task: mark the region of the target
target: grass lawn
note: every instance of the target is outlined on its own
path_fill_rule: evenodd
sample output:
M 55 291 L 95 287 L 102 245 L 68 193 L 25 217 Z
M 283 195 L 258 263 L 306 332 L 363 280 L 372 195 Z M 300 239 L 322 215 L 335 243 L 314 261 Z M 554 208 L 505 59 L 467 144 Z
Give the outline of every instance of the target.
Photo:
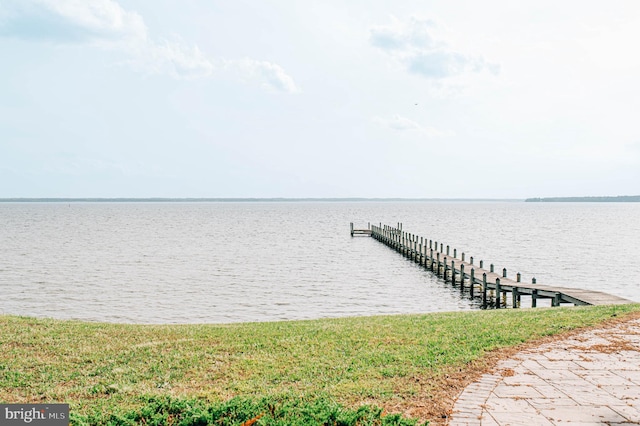
M 177 407 L 161 421 L 178 424 L 186 403 L 192 416 L 209 407 L 240 414 L 223 424 L 288 424 L 293 420 L 278 422 L 278 410 L 292 412 L 316 408 L 330 417 L 319 419 L 318 423 L 340 424 L 339 417 L 353 415 L 362 404 L 378 407 L 351 424 L 398 424 L 383 419 L 400 419 L 386 413 L 398 413 L 423 421 L 439 417 L 449 385 L 454 378 L 472 377 L 474 371 L 491 364 L 497 350 L 599 323 L 640 310 L 640 304 L 618 306 L 503 310 L 464 312 L 219 325 L 135 325 L 94 323 L 9 316 L 0 316 L 0 402 L 69 402 L 75 423 L 123 424 L 127 418 L 140 423 L 147 421 L 135 416 L 149 407 L 158 412 L 169 406 Z

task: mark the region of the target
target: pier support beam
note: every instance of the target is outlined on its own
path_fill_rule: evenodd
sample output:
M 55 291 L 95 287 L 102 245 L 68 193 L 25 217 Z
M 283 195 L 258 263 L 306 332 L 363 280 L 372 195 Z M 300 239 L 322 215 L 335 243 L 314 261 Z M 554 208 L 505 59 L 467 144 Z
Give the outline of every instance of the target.
M 474 295 L 475 277 L 475 269 L 473 268 L 471 268 L 470 275 L 470 296 L 473 300 Z
M 483 281 L 482 288 L 483 292 L 482 297 L 482 307 L 483 309 L 487 309 L 487 274 L 485 273 L 483 273 Z

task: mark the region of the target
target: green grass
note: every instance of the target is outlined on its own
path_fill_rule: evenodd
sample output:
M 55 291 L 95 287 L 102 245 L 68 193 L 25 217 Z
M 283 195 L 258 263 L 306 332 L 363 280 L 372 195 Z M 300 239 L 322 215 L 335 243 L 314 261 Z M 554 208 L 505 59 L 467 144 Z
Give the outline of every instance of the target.
M 597 324 L 609 318 L 640 310 L 640 304 L 622 306 L 485 311 L 221 325 L 125 325 L 0 316 L 0 402 L 69 402 L 77 422 L 105 423 L 113 415 L 123 420 L 163 400 L 164 408 L 187 403 L 201 411 L 226 404 L 254 404 L 245 416 L 264 414 L 266 407 L 292 406 L 291 410 L 301 412 L 322 406 L 322 416 L 343 406 L 354 409 L 339 415 L 352 415 L 363 403 L 385 408 L 404 407 L 437 395 L 438 379 L 455 371 L 459 372 L 494 349 L 507 347 L 574 329 Z M 351 424 L 381 424 L 384 413 L 368 412 L 371 423 L 362 420 Z M 266 413 L 256 424 L 278 424 L 275 417 L 268 421 Z

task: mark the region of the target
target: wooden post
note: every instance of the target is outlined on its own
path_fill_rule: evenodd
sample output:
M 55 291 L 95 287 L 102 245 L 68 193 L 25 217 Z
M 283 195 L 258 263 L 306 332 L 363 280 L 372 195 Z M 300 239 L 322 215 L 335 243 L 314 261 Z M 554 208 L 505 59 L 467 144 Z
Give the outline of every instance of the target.
M 433 248 L 430 248 L 430 262 L 429 267 L 432 272 L 433 272 L 434 259 L 433 254 Z
M 404 233 L 403 248 L 403 252 L 406 258 L 407 254 L 408 256 L 409 242 L 409 235 L 408 233 Z
M 553 307 L 557 307 L 560 306 L 561 298 L 561 294 L 560 292 L 556 292 L 554 297 L 552 300 L 552 305 Z
M 517 282 L 521 282 L 521 274 L 518 272 L 516 276 L 516 280 Z
M 457 250 L 455 247 L 453 250 L 453 257 L 456 258 L 457 258 Z
M 451 281 L 452 285 L 455 285 L 455 265 L 454 260 L 451 260 Z
M 427 268 L 428 256 L 428 251 L 426 243 L 427 242 L 425 238 L 423 249 L 423 265 L 426 269 Z
M 440 243 L 440 251 L 442 254 L 443 250 L 443 243 Z
M 354 227 L 353 222 L 350 223 L 350 227 L 351 231 L 350 231 L 352 238 L 354 235 Z
M 446 253 L 448 257 L 450 250 L 450 249 L 449 245 L 447 245 L 446 248 Z
M 532 280 L 532 284 L 536 284 L 536 282 L 537 282 L 535 277 L 533 277 Z
M 492 264 L 490 264 L 490 272 L 492 272 L 493 274 L 494 270 L 494 265 Z
M 475 276 L 475 269 L 473 268 L 471 268 L 470 275 L 470 296 L 473 300 L 474 294 Z
M 507 276 L 507 269 L 505 268 L 503 268 L 503 277 L 506 278 Z
M 474 263 L 474 259 L 472 255 L 470 258 L 470 264 L 473 265 Z
M 482 300 L 482 307 L 483 309 L 487 309 L 487 277 L 486 273 L 483 273 L 483 283 L 482 287 L 483 291 Z
M 461 259 L 464 263 L 465 259 L 465 255 L 464 251 L 461 255 Z
M 500 309 L 501 307 L 501 290 L 500 279 L 498 278 L 496 278 L 495 286 L 496 296 L 496 309 Z
M 483 260 L 480 260 L 479 266 L 481 270 L 482 268 L 483 270 Z
M 440 276 L 440 252 L 437 252 L 436 274 L 438 276 Z
M 462 293 L 464 289 L 464 264 L 460 264 L 460 287 Z
M 536 308 L 537 306 L 537 295 L 538 291 L 537 289 L 533 289 L 532 292 L 532 302 L 531 306 L 532 308 Z
M 443 259 L 443 278 L 446 283 L 447 280 L 447 259 L 446 255 Z
M 429 248 L 432 249 L 432 242 L 434 241 L 430 240 L 429 241 Z M 437 247 L 437 244 L 436 245 Z
M 519 294 L 518 293 L 518 289 L 517 287 L 513 287 L 512 292 L 512 306 L 513 308 L 517 308 L 518 306 L 517 302 Z

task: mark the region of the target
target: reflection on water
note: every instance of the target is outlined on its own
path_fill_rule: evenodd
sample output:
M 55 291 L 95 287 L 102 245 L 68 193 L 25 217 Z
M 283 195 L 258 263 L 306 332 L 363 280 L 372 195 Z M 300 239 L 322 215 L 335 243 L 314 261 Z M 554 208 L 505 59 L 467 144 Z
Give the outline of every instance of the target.
M 536 276 L 538 283 L 589 288 L 640 301 L 640 268 L 636 262 L 626 262 L 640 249 L 640 204 L 553 204 L 496 202 L 244 202 L 230 203 L 0 203 L 0 285 L 3 291 L 0 313 L 6 313 L 119 322 L 152 323 L 237 322 L 473 309 L 478 305 L 416 265 L 369 237 L 349 237 L 349 221 L 365 227 L 368 220 L 392 224 L 403 222 L 404 230 L 448 244 L 476 259 L 523 274 L 523 282 Z

